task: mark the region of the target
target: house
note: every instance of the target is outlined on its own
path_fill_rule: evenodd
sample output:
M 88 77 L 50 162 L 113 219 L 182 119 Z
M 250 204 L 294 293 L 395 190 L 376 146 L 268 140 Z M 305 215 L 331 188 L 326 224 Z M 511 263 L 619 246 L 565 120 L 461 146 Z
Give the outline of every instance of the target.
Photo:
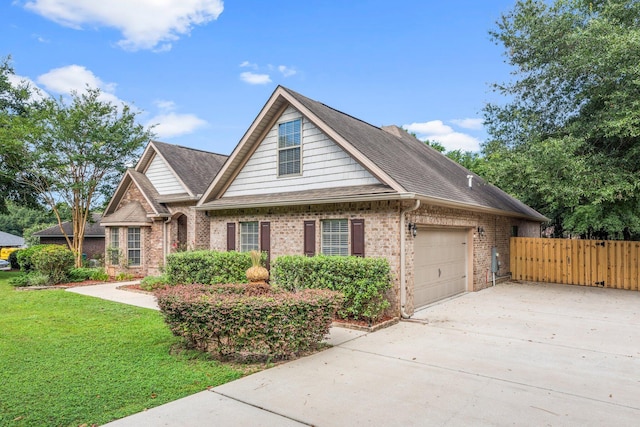
M 501 264 L 497 274 L 504 277 L 509 271 L 509 237 L 514 236 L 538 236 L 545 217 L 426 145 L 396 126 L 376 127 L 279 85 L 218 172 L 207 177 L 210 183 L 192 209 L 203 221 L 193 224 L 192 233 L 207 234 L 209 248 L 215 250 L 265 250 L 270 260 L 285 254 L 322 254 L 384 257 L 390 262 L 395 285 L 390 297 L 394 313 L 410 316 L 416 309 L 461 292 L 478 290 L 491 285 L 492 250 Z M 141 199 L 132 199 L 130 203 L 144 203 Z M 206 232 L 199 227 L 208 224 Z
M 167 254 L 175 250 L 208 248 L 210 244 L 209 223 L 205 211 L 196 211 L 195 206 L 211 181 L 226 160 L 227 156 L 154 141 L 150 141 L 136 166 L 127 170 L 122 178 L 103 215 L 101 223 L 107 230 L 106 266 L 110 275 L 123 270 L 138 276 L 159 274 Z
M 9 248 L 10 247 L 24 247 L 24 238 L 6 232 L 0 231 L 0 249 L 5 247 Z
M 91 221 L 86 223 L 83 245 L 83 254 L 85 254 L 87 259 L 97 259 L 103 257 L 105 252 L 105 229 L 100 224 L 102 214 L 93 214 Z M 73 241 L 74 237 L 73 225 L 71 221 L 66 221 L 62 223 L 64 234 L 61 230 L 59 225 L 55 225 L 38 232 L 33 233 L 34 236 L 38 236 L 40 244 L 55 244 L 67 246 L 66 235 Z

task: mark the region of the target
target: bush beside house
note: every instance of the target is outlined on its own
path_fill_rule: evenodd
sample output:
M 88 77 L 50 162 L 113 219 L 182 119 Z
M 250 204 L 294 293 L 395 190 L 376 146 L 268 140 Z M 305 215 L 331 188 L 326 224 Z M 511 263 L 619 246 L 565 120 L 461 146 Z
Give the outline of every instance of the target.
M 233 284 L 229 285 L 183 285 L 166 288 L 157 292 L 158 303 L 166 321 L 174 335 L 182 337 L 190 347 L 213 353 L 224 359 L 233 357 L 243 359 L 285 359 L 316 348 L 328 332 L 336 310 L 341 301 L 341 294 L 327 290 L 309 289 L 296 292 L 287 292 L 262 285 Z
M 391 289 L 392 284 L 389 264 L 386 258 L 366 258 L 350 256 L 324 256 L 320 255 L 311 257 L 301 255 L 280 256 L 272 263 L 271 276 L 272 283 L 287 290 L 312 289 L 328 289 L 342 292 L 344 296 L 344 301 L 337 314 L 342 319 L 363 319 L 371 322 L 380 319 L 390 304 L 386 296 L 387 291 Z

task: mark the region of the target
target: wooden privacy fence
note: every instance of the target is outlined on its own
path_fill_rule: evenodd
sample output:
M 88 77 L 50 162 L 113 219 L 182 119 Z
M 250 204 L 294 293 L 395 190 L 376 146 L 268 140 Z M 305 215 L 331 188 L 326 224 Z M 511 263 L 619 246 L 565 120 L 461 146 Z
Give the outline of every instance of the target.
M 640 242 L 634 241 L 616 241 L 532 238 L 512 237 L 510 243 L 510 267 L 513 279 L 521 280 L 603 287 L 621 289 L 640 290 L 639 262 L 640 258 Z

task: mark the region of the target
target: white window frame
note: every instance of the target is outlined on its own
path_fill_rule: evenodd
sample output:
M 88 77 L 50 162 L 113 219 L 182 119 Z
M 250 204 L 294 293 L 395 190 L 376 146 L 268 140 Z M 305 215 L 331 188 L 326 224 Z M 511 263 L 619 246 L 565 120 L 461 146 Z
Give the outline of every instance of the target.
M 325 219 L 321 221 L 321 253 L 327 255 L 332 255 L 349 256 L 349 223 L 348 219 Z
M 249 221 L 247 222 L 240 222 L 240 244 L 239 246 L 240 252 L 248 252 L 252 250 L 259 250 L 259 221 Z
M 301 117 L 300 118 L 284 122 L 278 124 L 277 159 L 277 177 L 283 177 L 300 176 L 302 173 L 302 143 L 303 121 Z M 286 155 L 288 153 L 297 153 L 298 155 L 297 162 L 298 164 L 297 171 L 286 173 L 282 173 L 281 166 L 284 164 L 291 164 L 295 166 L 296 160 L 288 160 L 285 162 L 281 162 L 282 155 Z M 295 127 L 297 122 L 298 132 L 294 130 L 290 133 L 287 128 L 289 126 Z
M 127 261 L 129 266 L 140 266 L 142 262 L 142 247 L 141 249 L 142 232 L 141 227 L 128 227 L 127 230 Z M 137 234 L 137 239 L 135 238 Z

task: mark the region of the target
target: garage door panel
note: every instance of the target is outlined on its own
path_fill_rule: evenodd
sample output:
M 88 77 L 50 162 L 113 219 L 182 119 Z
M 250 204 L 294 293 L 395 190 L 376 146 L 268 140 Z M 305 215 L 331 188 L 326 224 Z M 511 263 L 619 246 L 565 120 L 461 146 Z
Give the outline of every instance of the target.
M 449 230 L 441 229 L 420 229 L 414 241 L 414 269 L 415 273 L 414 288 L 414 303 L 416 308 L 453 295 L 466 291 L 467 281 L 466 277 L 467 267 L 467 231 L 457 229 Z

